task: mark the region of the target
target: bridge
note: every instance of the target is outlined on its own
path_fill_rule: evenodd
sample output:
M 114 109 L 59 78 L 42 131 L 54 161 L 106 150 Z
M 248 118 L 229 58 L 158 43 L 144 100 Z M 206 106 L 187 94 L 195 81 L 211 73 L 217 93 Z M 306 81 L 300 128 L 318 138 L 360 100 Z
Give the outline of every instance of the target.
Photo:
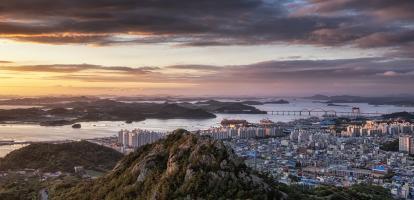
M 353 109 L 352 107 L 352 111 L 343 111 L 329 110 L 325 110 L 321 108 L 312 109 L 294 110 L 277 110 L 267 111 L 268 114 L 275 115 L 287 115 L 308 116 L 322 116 L 320 115 L 327 116 L 375 116 L 379 116 L 387 113 L 371 112 L 360 112 L 359 108 L 354 107 Z

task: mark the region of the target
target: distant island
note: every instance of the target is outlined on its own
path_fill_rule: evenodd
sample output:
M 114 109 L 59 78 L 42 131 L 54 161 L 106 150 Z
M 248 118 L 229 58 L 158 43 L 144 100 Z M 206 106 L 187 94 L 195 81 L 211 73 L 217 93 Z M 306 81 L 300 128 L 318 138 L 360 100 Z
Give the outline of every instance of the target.
M 282 99 L 274 101 L 270 101 L 264 102 L 267 104 L 289 104 L 290 102 L 286 100 Z
M 333 96 L 317 95 L 313 95 L 315 96 L 306 97 L 304 98 L 308 99 L 324 101 L 327 103 L 333 103 L 331 104 L 338 103 L 367 103 L 373 105 L 386 105 L 407 106 L 414 106 L 414 96 L 400 96 L 378 97 L 367 97 L 353 96 L 347 95 Z
M 196 108 L 204 110 L 215 113 L 234 114 L 264 114 L 268 113 L 266 111 L 262 111 L 252 106 L 239 102 L 224 102 L 213 100 L 209 100 L 207 101 L 200 101 L 193 104 L 178 104 L 183 106 L 184 107 L 192 108 Z
M 73 97 L 43 97 L 23 98 L 13 98 L 2 100 L 0 100 L 0 105 L 27 105 L 25 106 L 35 105 L 39 106 L 55 104 L 63 104 L 69 102 L 89 102 L 99 100 L 99 98 L 98 97 L 88 96 L 75 96 Z
M 327 103 L 327 106 L 336 107 L 350 107 L 347 105 L 343 105 L 331 103 Z
M 265 102 L 259 101 L 255 101 L 251 100 L 245 101 L 241 101 L 240 103 L 248 105 L 256 105 L 273 104 L 289 104 L 290 102 L 286 100 L 282 99 L 278 100 L 272 101 L 263 101 Z
M 398 112 L 394 113 L 383 115 L 381 116 L 385 119 L 399 119 L 407 121 L 414 121 L 414 113 L 404 112 Z
M 188 103 L 184 102 L 178 103 L 160 103 L 138 102 L 124 102 L 107 99 L 99 99 L 88 97 L 81 97 L 77 98 L 74 97 L 70 98 L 65 98 L 61 99 L 57 98 L 35 99 L 29 98 L 25 99 L 7 100 L 2 101 L 3 104 L 12 102 L 19 103 L 26 105 L 31 105 L 31 103 L 36 103 L 36 105 L 42 105 L 42 107 L 27 108 L 23 109 L 0 110 L 0 123 L 33 123 L 45 126 L 54 126 L 73 125 L 73 128 L 81 128 L 79 122 L 100 121 L 123 121 L 130 123 L 137 121 L 141 121 L 149 118 L 160 119 L 173 119 L 177 118 L 188 119 L 201 119 L 216 118 L 215 113 L 236 114 L 266 114 L 266 112 L 249 105 L 238 102 L 224 102 L 212 100 L 193 103 Z
M 97 121 L 141 121 L 150 118 L 168 119 L 175 118 L 208 119 L 216 117 L 215 115 L 207 111 L 200 109 L 191 109 L 173 104 L 139 103 L 126 103 L 109 100 L 96 100 L 98 101 L 86 102 L 75 102 L 63 104 L 48 105 L 47 107 L 39 108 L 0 110 L 0 122 L 7 123 L 36 123 L 45 126 L 58 126 L 75 124 L 80 122 Z

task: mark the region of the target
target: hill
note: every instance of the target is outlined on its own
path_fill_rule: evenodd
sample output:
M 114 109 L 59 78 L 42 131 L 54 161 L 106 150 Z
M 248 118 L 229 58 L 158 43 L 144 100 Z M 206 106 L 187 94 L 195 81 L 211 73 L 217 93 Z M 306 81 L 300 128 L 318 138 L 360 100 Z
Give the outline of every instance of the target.
M 279 189 L 287 194 L 288 196 L 287 200 L 380 200 L 392 200 L 394 199 L 390 191 L 380 186 L 359 184 L 348 187 L 321 186 L 313 189 L 294 185 L 290 186 L 280 185 Z
M 192 108 L 184 107 L 176 104 L 138 103 L 127 103 L 104 99 L 92 101 L 81 101 L 71 102 L 63 104 L 61 103 L 41 108 L 18 109 L 4 110 L 0 110 L 0 122 L 20 122 L 37 123 L 44 126 L 59 126 L 72 124 L 80 122 L 97 121 L 141 121 L 148 118 L 165 119 L 173 119 L 177 118 L 192 119 L 202 119 L 215 118 L 215 115 L 205 110 L 196 107 Z
M 247 105 L 241 102 L 224 102 L 213 100 L 209 100 L 207 101 L 201 101 L 194 104 L 192 106 L 206 111 L 215 113 L 236 114 L 266 114 L 267 112 L 259 110 L 253 106 Z
M 404 112 L 396 112 L 398 113 L 394 113 L 383 115 L 381 116 L 385 119 L 400 119 L 410 121 L 414 121 L 414 113 Z
M 183 130 L 178 130 L 165 139 L 153 144 L 144 146 L 122 159 L 113 170 L 103 177 L 89 182 L 83 182 L 72 188 L 62 188 L 50 191 L 53 199 L 109 199 L 113 200 L 120 199 L 238 199 L 279 199 L 282 195 L 267 182 L 244 164 L 235 154 L 220 141 L 216 141 L 208 137 L 203 137 L 191 134 Z
M 367 103 L 373 105 L 386 105 L 407 106 L 414 106 L 414 96 L 410 95 L 396 96 L 374 97 L 369 97 L 353 96 L 347 95 L 333 96 L 315 95 L 310 97 L 306 97 L 307 99 L 318 100 L 322 100 L 327 102 L 325 103 Z
M 99 171 L 106 171 L 112 169 L 123 156 L 124 155 L 110 148 L 85 141 L 78 142 L 75 142 L 60 144 L 39 143 L 30 145 L 14 151 L 10 153 L 0 160 L 0 171 L 13 170 L 18 170 L 27 168 L 32 169 L 38 169 L 42 171 L 49 172 L 63 171 L 64 172 L 73 172 L 75 166 L 84 166 L 85 169 L 91 169 Z

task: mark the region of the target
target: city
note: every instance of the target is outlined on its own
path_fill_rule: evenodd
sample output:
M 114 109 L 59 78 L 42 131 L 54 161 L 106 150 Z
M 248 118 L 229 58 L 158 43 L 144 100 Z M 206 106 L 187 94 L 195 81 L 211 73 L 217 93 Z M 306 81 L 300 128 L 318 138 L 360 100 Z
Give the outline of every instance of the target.
M 311 117 L 307 119 L 294 121 L 289 123 L 276 123 L 266 119 L 262 120 L 257 124 L 252 124 L 244 120 L 223 120 L 220 127 L 212 128 L 205 130 L 194 131 L 195 134 L 211 137 L 217 140 L 222 140 L 240 156 L 244 158 L 246 163 L 254 169 L 270 175 L 279 182 L 287 184 L 296 184 L 305 187 L 316 187 L 320 185 L 333 185 L 339 187 L 348 187 L 355 184 L 374 184 L 389 189 L 394 197 L 408 199 L 414 198 L 414 156 L 414 123 L 396 119 L 392 120 L 376 119 L 371 120 L 357 117 L 347 118 L 348 122 L 337 124 L 338 119 L 330 117 L 326 118 Z M 130 152 L 148 143 L 152 143 L 159 139 L 163 138 L 169 133 L 159 133 L 136 129 L 131 131 L 123 130 L 119 132 L 117 144 L 106 144 L 126 153 Z M 383 147 L 387 143 L 394 143 L 394 149 L 390 150 Z
M 134 200 L 138 199 L 165 200 L 222 200 L 226 199 L 255 200 L 387 200 L 414 199 L 414 0 L 0 0 L 0 200 Z

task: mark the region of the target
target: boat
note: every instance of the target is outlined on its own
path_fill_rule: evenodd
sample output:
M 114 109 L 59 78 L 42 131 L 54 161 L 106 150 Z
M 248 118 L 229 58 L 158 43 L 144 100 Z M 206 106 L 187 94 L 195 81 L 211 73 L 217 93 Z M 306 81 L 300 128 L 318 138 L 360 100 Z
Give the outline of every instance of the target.
M 265 119 L 260 120 L 259 124 L 260 123 L 262 125 L 269 125 L 276 124 L 274 122 L 267 118 Z
M 232 119 L 228 120 L 230 119 L 224 119 L 221 121 L 221 125 L 225 127 L 232 126 L 247 126 L 248 124 L 249 123 L 245 120 Z

